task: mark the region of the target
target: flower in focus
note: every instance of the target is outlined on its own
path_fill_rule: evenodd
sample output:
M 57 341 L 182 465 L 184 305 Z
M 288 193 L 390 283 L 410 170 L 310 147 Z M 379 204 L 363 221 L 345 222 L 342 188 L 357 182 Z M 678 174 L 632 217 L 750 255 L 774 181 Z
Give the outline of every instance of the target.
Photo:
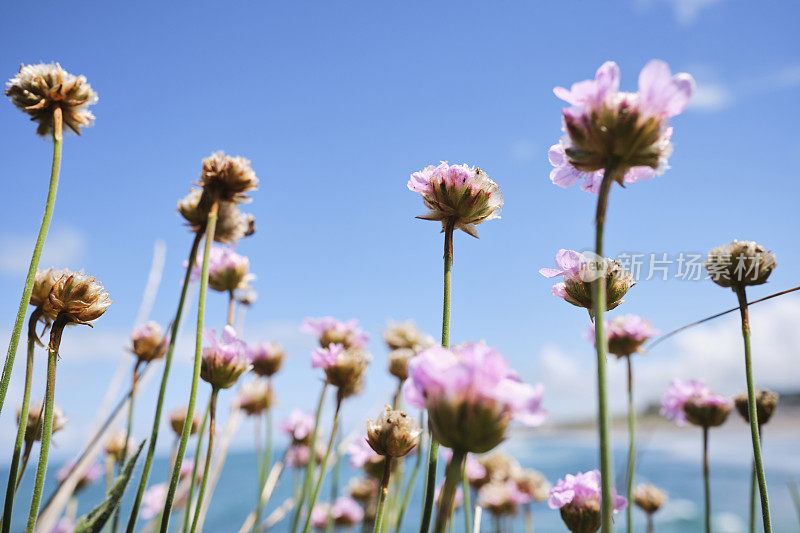
M 280 428 L 283 432 L 290 436 L 293 443 L 302 443 L 307 444 L 310 439 L 314 426 L 314 417 L 298 409 L 293 409 L 290 413 L 288 418 L 281 423 Z
M 247 257 L 238 254 L 230 248 L 221 246 L 213 246 L 209 253 L 208 284 L 213 290 L 229 293 L 249 285 L 256 277 L 249 272 L 249 261 Z M 202 257 L 198 257 L 192 273 L 192 278 L 199 281 L 202 271 Z
M 672 381 L 662 398 L 661 414 L 671 421 L 675 422 L 679 425 L 685 425 L 686 422 L 703 427 L 712 427 L 720 425 L 725 421 L 732 408 L 732 402 L 727 398 L 713 392 L 700 380 L 683 381 L 677 379 Z
M 252 168 L 250 161 L 242 157 L 231 157 L 220 151 L 213 154 L 203 160 L 200 184 L 203 188 L 203 192 L 213 201 L 243 203 L 250 200 L 247 193 L 257 189 L 259 181 Z
M 188 407 L 184 406 L 173 410 L 169 413 L 168 417 L 170 425 L 173 431 L 177 436 L 181 436 L 185 424 L 188 411 Z M 192 418 L 190 430 L 190 435 L 196 434 L 199 430 L 201 423 L 200 415 L 195 411 Z
M 323 368 L 326 375 L 326 381 L 337 388 L 337 393 L 340 399 L 356 394 L 362 390 L 365 371 L 370 360 L 370 355 L 361 349 L 344 349 L 341 344 L 329 344 L 327 348 L 317 348 L 312 353 L 312 368 Z
M 594 194 L 598 193 L 605 173 L 604 169 L 592 171 L 580 171 L 571 164 L 563 145 L 559 143 L 549 148 L 548 157 L 550 164 L 554 167 L 551 171 L 550 176 L 551 182 L 563 188 L 568 188 L 583 180 L 580 189 Z M 644 179 L 651 179 L 657 175 L 657 171 L 647 166 L 632 167 L 624 174 L 623 183 L 632 184 Z M 665 134 L 664 140 L 668 141 L 672 132 L 671 128 Z
M 262 380 L 253 380 L 243 385 L 239 393 L 237 401 L 240 408 L 250 416 L 259 415 L 265 410 L 270 408 L 273 402 L 273 394 L 271 386 L 266 383 Z
M 41 440 L 42 434 L 42 422 L 39 415 L 43 413 L 43 401 L 42 399 L 30 402 L 27 417 L 25 433 L 24 437 L 26 442 L 31 442 Z M 53 409 L 52 432 L 55 433 L 64 428 L 68 420 L 64 415 L 63 411 L 60 406 L 54 404 Z M 19 425 L 19 418 L 22 410 L 18 407 L 17 412 L 17 422 Z
M 366 348 L 370 336 L 360 329 L 358 320 L 353 319 L 343 322 L 331 317 L 323 317 L 318 319 L 308 318 L 305 319 L 300 329 L 302 332 L 316 336 L 322 348 L 326 348 L 332 344 L 340 344 L 344 349 L 361 348 Z
M 160 514 L 164 507 L 167 494 L 167 487 L 166 483 L 161 483 L 149 487 L 144 493 L 142 497 L 142 506 L 140 514 L 143 519 L 148 520 L 155 518 Z
M 606 301 L 606 311 L 611 310 L 624 302 L 623 297 L 635 283 L 632 275 L 622 267 L 619 261 L 608 258 L 598 258 L 590 257 L 588 252 L 584 254 L 572 250 L 562 249 L 557 252 L 555 259 L 557 269 L 543 268 L 538 272 L 548 278 L 563 276 L 563 282 L 555 284 L 552 289 L 552 294 L 563 299 L 574 306 L 586 308 L 592 316 L 592 282 L 605 275 Z
M 386 405 L 385 410 L 377 420 L 367 420 L 367 442 L 374 451 L 380 455 L 387 457 L 401 457 L 406 455 L 418 445 L 421 432 L 421 429 L 416 422 L 403 411 L 395 410 Z
M 279 371 L 282 366 L 285 356 L 285 352 L 279 344 L 270 342 L 262 342 L 248 347 L 248 356 L 253 367 L 253 372 L 262 377 L 270 377 Z
M 651 515 L 658 511 L 667 499 L 668 497 L 666 492 L 652 485 L 646 484 L 639 484 L 634 490 L 633 496 L 635 504 L 647 514 Z
M 57 63 L 43 64 L 22 65 L 16 76 L 7 82 L 5 93 L 16 107 L 31 116 L 31 120 L 38 123 L 37 134 L 45 136 L 54 132 L 54 110 L 61 108 L 64 124 L 80 136 L 82 126 L 91 126 L 95 118 L 88 107 L 97 102 L 98 97 L 86 80 L 85 76 L 76 76 L 67 72 Z
M 202 351 L 201 368 L 200 374 L 202 379 L 210 384 L 214 389 L 227 389 L 234 385 L 240 376 L 251 367 L 247 355 L 247 347 L 245 343 L 237 338 L 235 330 L 231 326 L 226 325 L 218 342 L 215 337 L 215 330 L 204 330 L 204 336 L 209 346 L 204 347 Z
M 408 365 L 409 379 L 403 386 L 404 396 L 410 405 L 428 411 L 431 430 L 434 436 L 443 446 L 465 452 L 480 453 L 487 452 L 499 444 L 504 438 L 507 427 L 512 418 L 530 426 L 537 426 L 544 422 L 546 413 L 541 406 L 544 390 L 542 385 L 529 385 L 521 382 L 500 353 L 481 343 L 468 343 L 448 349 L 438 346 L 427 349 L 411 360 Z
M 441 221 L 443 232 L 449 222 L 456 229 L 460 229 L 470 235 L 477 238 L 477 231 L 475 227 L 485 221 L 500 218 L 500 211 L 503 204 L 503 197 L 498 185 L 493 181 L 479 168 L 466 165 L 449 165 L 446 161 L 437 166 L 429 166 L 422 170 L 412 174 L 407 185 L 411 191 L 419 193 L 429 211 L 417 217 L 424 220 Z
M 667 161 L 672 152 L 670 118 L 679 114 L 687 107 L 694 88 L 694 81 L 687 73 L 672 75 L 667 64 L 658 60 L 652 60 L 642 70 L 639 77 L 639 92 L 631 93 L 619 91 L 619 68 L 614 62 L 606 62 L 598 69 L 595 79 L 574 83 L 570 90 L 560 87 L 553 89 L 556 96 L 572 105 L 562 110 L 564 136 L 560 142 L 569 165 L 579 172 L 592 172 L 613 167 L 621 170 L 614 178 L 622 185 L 629 170 L 647 167 L 659 174 L 669 167 Z M 556 159 L 558 172 L 551 180 L 563 187 L 573 185 L 580 177 L 563 168 L 563 162 Z
M 30 305 L 34 307 L 46 309 L 49 305 L 49 295 L 57 280 L 70 272 L 65 269 L 61 269 L 49 268 L 44 270 L 37 270 L 35 277 L 30 299 Z
M 608 352 L 620 357 L 630 356 L 635 353 L 640 353 L 642 345 L 655 334 L 659 333 L 658 330 L 653 329 L 649 321 L 636 315 L 629 314 L 606 320 L 604 330 L 607 340 Z M 591 342 L 595 340 L 594 324 L 590 323 L 586 336 Z
M 600 474 L 599 470 L 593 470 L 589 472 L 573 475 L 566 475 L 564 479 L 559 479 L 550 492 L 548 504 L 551 509 L 560 509 L 562 519 L 570 530 L 574 533 L 592 533 L 600 529 L 601 517 L 601 510 L 600 506 L 601 494 Z M 612 495 L 614 499 L 613 509 L 615 513 L 627 507 L 627 499 L 620 496 L 612 488 Z
M 92 277 L 82 273 L 66 271 L 54 284 L 49 295 L 49 303 L 53 314 L 64 318 L 68 323 L 87 324 L 103 315 L 112 302 L 108 293 L 104 290 L 103 285 Z
M 504 481 L 492 481 L 482 487 L 478 493 L 478 505 L 486 509 L 495 516 L 506 516 L 516 514 L 519 505 L 531 501 L 528 497 L 518 489 L 517 484 L 510 480 Z
M 768 422 L 772 416 L 777 406 L 779 398 L 778 394 L 765 389 L 763 390 L 757 390 L 755 395 L 757 416 L 757 425 L 762 425 Z M 742 418 L 749 423 L 750 419 L 749 414 L 748 396 L 746 390 L 734 397 L 734 405 Z
M 107 456 L 115 462 L 119 461 L 123 454 L 127 455 L 132 454 L 135 450 L 135 444 L 131 441 L 127 441 L 127 448 L 126 445 L 126 433 L 123 431 L 115 431 L 105 442 L 104 449 Z
M 75 486 L 74 492 L 78 492 L 89 485 L 95 482 L 103 476 L 103 469 L 101 465 L 97 463 L 93 463 L 86 467 L 76 485 Z M 59 483 L 63 483 L 70 475 L 75 467 L 75 461 L 69 461 L 57 472 L 56 477 Z
M 136 356 L 140 362 L 147 363 L 161 358 L 165 355 L 167 348 L 167 339 L 160 325 L 150 320 L 146 324 L 136 327 L 131 334 L 132 342 L 132 351 Z
M 763 246 L 752 241 L 741 241 L 735 240 L 728 244 L 716 247 L 711 250 L 704 265 L 713 281 L 723 287 L 729 287 L 734 290 L 747 286 L 764 284 L 776 266 L 776 260 L 775 255 L 766 250 Z

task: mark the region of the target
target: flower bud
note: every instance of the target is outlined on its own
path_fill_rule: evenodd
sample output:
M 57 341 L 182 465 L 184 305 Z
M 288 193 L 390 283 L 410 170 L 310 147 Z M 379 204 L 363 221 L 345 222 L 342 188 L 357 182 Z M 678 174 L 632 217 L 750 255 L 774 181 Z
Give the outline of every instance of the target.
M 417 423 L 403 411 L 395 410 L 387 405 L 383 414 L 376 420 L 367 420 L 367 441 L 373 450 L 381 456 L 390 457 L 403 457 L 418 445 L 421 430 Z
M 390 322 L 388 328 L 384 331 L 383 336 L 384 340 L 391 351 L 402 349 L 409 349 L 417 352 L 436 344 L 433 338 L 421 332 L 413 321 L 407 321 L 402 323 Z
M 776 260 L 774 254 L 766 251 L 764 247 L 752 241 L 741 241 L 735 240 L 728 244 L 714 248 L 709 252 L 707 260 L 704 264 L 713 282 L 723 287 L 729 287 L 734 290 L 747 286 L 764 284 L 776 266 Z
M 238 254 L 228 247 L 214 247 L 211 250 L 209 258 L 209 271 L 208 286 L 214 290 L 221 292 L 229 292 L 248 287 L 250 282 L 254 279 L 254 275 L 249 273 L 249 261 L 247 257 Z M 198 264 L 195 271 L 196 276 L 201 272 L 202 258 L 198 257 Z
M 237 338 L 235 331 L 231 326 L 225 326 L 220 341 L 216 341 L 214 330 L 206 330 L 204 335 L 209 346 L 203 348 L 202 353 L 200 376 L 215 389 L 227 389 L 234 385 L 240 376 L 250 368 L 250 364 L 246 354 L 246 344 Z
M 339 344 L 332 344 L 325 348 L 316 349 L 312 355 L 312 368 L 323 368 L 327 382 L 338 388 L 337 393 L 340 399 L 359 393 L 363 387 L 364 374 L 371 357 L 368 353 L 360 349 L 345 349 Z
M 658 511 L 667 499 L 668 496 L 666 492 L 652 485 L 646 484 L 639 484 L 634 490 L 633 496 L 635 504 L 647 514 L 651 515 Z
M 755 400 L 756 398 L 757 422 L 759 426 L 768 422 L 772 416 L 777 406 L 779 398 L 778 394 L 765 389 L 756 391 Z M 749 415 L 748 396 L 746 390 L 734 398 L 734 405 L 741 416 L 746 422 L 750 421 Z
M 161 358 L 165 355 L 167 348 L 167 339 L 160 325 L 151 321 L 134 329 L 131 335 L 132 339 L 132 351 L 139 361 L 144 363 L 148 363 Z
M 29 403 L 25 433 L 25 442 L 31 442 L 41 440 L 43 417 L 40 421 L 40 414 L 43 414 L 43 400 L 37 400 Z M 64 428 L 68 420 L 64 415 L 63 411 L 60 406 L 54 404 L 53 409 L 52 432 L 53 434 Z M 21 409 L 17 408 L 17 422 L 19 425 L 20 419 Z
M 80 136 L 82 126 L 91 126 L 95 117 L 88 108 L 97 102 L 98 97 L 86 80 L 85 76 L 75 76 L 67 72 L 57 63 L 43 64 L 22 65 L 17 75 L 8 82 L 5 93 L 20 110 L 31 116 L 31 120 L 38 123 L 37 134 L 45 136 L 54 132 L 54 110 L 60 108 L 62 112 L 63 124 Z
M 188 409 L 187 407 L 180 407 L 170 412 L 168 417 L 170 425 L 173 431 L 177 436 L 181 437 L 186 420 Z M 190 430 L 190 435 L 196 434 L 199 430 L 201 423 L 201 419 L 198 413 L 195 411 L 192 418 Z
M 133 442 L 128 441 L 126 450 L 126 433 L 123 431 L 115 431 L 106 441 L 104 447 L 106 455 L 114 461 L 112 462 L 118 462 L 124 453 L 127 455 L 131 453 L 135 450 L 135 446 Z
M 647 320 L 635 315 L 625 315 L 606 320 L 604 330 L 607 340 L 608 352 L 620 357 L 626 357 L 642 351 L 641 346 L 654 335 L 658 333 Z M 587 333 L 587 338 L 594 342 L 595 338 L 594 323 L 589 326 Z
M 272 376 L 279 371 L 283 364 L 285 356 L 285 352 L 279 344 L 270 342 L 262 342 L 248 347 L 248 355 L 253 367 L 253 372 L 262 377 L 268 377 Z
M 80 324 L 87 324 L 103 315 L 112 302 L 108 293 L 104 290 L 103 285 L 90 276 L 81 273 L 68 271 L 56 281 L 49 295 L 49 301 L 53 313 L 63 317 L 69 322 Z
M 221 151 L 213 154 L 203 160 L 200 182 L 206 194 L 213 200 L 241 203 L 249 200 L 247 193 L 257 189 L 258 179 L 252 169 L 250 161 L 244 158 L 227 156 Z
M 243 385 L 239 394 L 238 401 L 239 407 L 250 416 L 259 415 L 265 410 L 270 408 L 273 403 L 273 394 L 272 387 L 262 380 L 257 379 Z

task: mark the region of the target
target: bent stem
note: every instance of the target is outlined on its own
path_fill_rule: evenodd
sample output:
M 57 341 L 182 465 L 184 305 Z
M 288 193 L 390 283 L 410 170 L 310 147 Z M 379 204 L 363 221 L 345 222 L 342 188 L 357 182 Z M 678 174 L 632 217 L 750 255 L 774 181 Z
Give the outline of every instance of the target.
M 766 480 L 762 460 L 757 414 L 751 358 L 749 318 L 745 287 L 740 286 L 735 289 L 739 301 L 742 329 L 742 334 L 744 346 L 745 366 L 748 400 L 748 409 L 755 467 L 761 502 L 762 519 L 765 533 L 772 533 Z
M 452 457 L 446 468 L 444 485 L 440 496 L 434 529 L 434 533 L 442 533 L 446 530 L 449 519 L 453 513 L 455 496 L 458 485 L 461 480 L 466 453 L 458 450 L 453 450 Z
M 213 387 L 209 402 L 208 408 L 210 413 L 209 422 L 209 427 L 208 446 L 206 451 L 206 455 L 202 480 L 199 488 L 196 507 L 190 531 L 194 533 L 196 530 L 203 502 L 212 455 L 215 429 L 215 423 L 216 403 L 219 389 Z M 178 471 L 181 469 L 178 466 Z
M 333 419 L 332 427 L 325 455 L 321 465 L 319 477 L 309 500 L 307 516 L 303 528 L 303 533 L 309 533 L 311 530 L 311 517 L 314 506 L 317 500 L 324 476 L 325 477 L 327 465 L 335 439 L 338 427 L 338 423 L 342 400 L 341 395 L 337 393 L 337 401 Z M 314 452 L 312 448 L 309 462 L 313 461 Z
M 203 230 L 198 230 L 194 237 L 190 251 L 182 288 L 176 313 L 172 323 L 169 345 L 165 357 L 164 366 L 148 448 L 136 495 L 126 528 L 126 533 L 133 533 L 138 516 L 143 495 L 146 489 L 154 455 L 160 426 L 164 400 L 174 351 L 178 335 L 187 293 L 191 277 L 191 266 L 195 263 L 200 241 L 203 235 Z M 191 421 L 191 415 L 188 415 L 187 421 Z M 132 393 L 129 401 L 133 401 Z
M 633 502 L 633 490 L 635 470 L 635 433 L 636 417 L 633 399 L 633 381 L 632 364 L 631 355 L 626 356 L 627 364 L 627 377 L 628 409 L 629 443 L 627 470 L 627 479 L 626 494 L 628 502 Z M 633 505 L 627 505 L 627 529 L 628 533 L 633 533 Z
M 376 516 L 374 526 L 373 533 L 379 533 L 382 531 L 383 519 L 388 492 L 389 482 L 392 468 L 393 458 L 389 456 L 384 456 L 384 470 L 380 486 L 380 490 Z
M 708 448 L 708 427 L 703 427 L 703 464 L 704 496 L 704 507 L 705 511 L 704 522 L 704 529 L 705 533 L 711 533 L 711 501 L 710 490 L 709 471 Z
M 293 533 L 297 531 L 302 510 L 306 497 L 311 489 L 311 486 L 316 453 L 316 442 L 318 434 L 320 420 L 328 385 L 326 381 L 323 385 L 320 395 L 315 416 L 315 422 L 309 443 L 309 450 L 310 452 L 309 459 L 305 467 L 304 478 L 300 495 L 296 502 L 296 506 L 291 529 Z
M 450 313 L 451 303 L 451 274 L 453 258 L 453 249 L 454 219 L 446 222 L 444 230 L 444 258 L 443 295 L 442 346 L 449 348 Z M 436 476 L 438 464 L 438 450 L 439 444 L 431 433 L 428 456 L 428 460 L 422 517 L 420 527 L 420 533 L 428 533 L 431 519 L 436 483 Z
M 44 213 L 30 263 L 21 299 L 12 332 L 0 382 L 0 413 L 2 410 L 9 383 L 25 317 L 29 303 L 38 266 L 52 217 L 57 191 L 60 172 L 63 136 L 62 131 L 62 109 L 58 106 L 54 111 L 53 142 L 53 150 L 51 172 L 48 192 Z
M 613 499 L 611 491 L 611 485 L 613 477 L 613 469 L 609 431 L 606 384 L 606 342 L 603 317 L 606 306 L 606 278 L 602 271 L 603 245 L 603 232 L 609 193 L 617 171 L 616 167 L 610 166 L 605 169 L 605 174 L 599 190 L 596 217 L 595 254 L 598 262 L 596 271 L 599 275 L 592 283 L 592 300 L 595 328 L 595 340 L 597 360 L 598 425 L 599 429 L 600 452 L 602 523 L 602 533 L 609 533 L 613 531 L 612 521 L 613 505 Z
M 26 533 L 32 533 L 36 524 L 45 478 L 47 466 L 50 441 L 52 436 L 52 429 L 56 376 L 56 368 L 61 337 L 64 327 L 69 320 L 60 314 L 56 319 L 51 329 L 51 336 L 48 351 L 47 378 L 44 403 L 44 418 L 40 448 L 40 452 L 33 493 L 26 529 Z
M 15 443 L 8 479 L 2 522 L 2 533 L 9 533 L 14 500 L 17 491 L 25 469 L 33 441 L 26 443 L 25 457 L 20 470 L 19 466 L 27 426 L 34 359 L 34 351 L 36 340 L 35 327 L 42 314 L 41 308 L 37 308 L 32 313 L 28 322 L 28 335 L 26 369 L 22 403 L 20 408 L 18 428 Z
M 215 198 L 208 215 L 199 293 L 196 338 L 192 382 L 186 417 L 187 421 L 184 425 L 178 447 L 175 464 L 173 468 L 164 507 L 162 522 L 160 528 L 161 533 L 166 533 L 168 529 L 170 514 L 180 474 L 180 469 L 184 456 L 191 429 L 191 422 L 194 411 L 200 374 L 205 304 L 208 285 L 208 272 L 210 251 L 214 238 L 219 205 Z

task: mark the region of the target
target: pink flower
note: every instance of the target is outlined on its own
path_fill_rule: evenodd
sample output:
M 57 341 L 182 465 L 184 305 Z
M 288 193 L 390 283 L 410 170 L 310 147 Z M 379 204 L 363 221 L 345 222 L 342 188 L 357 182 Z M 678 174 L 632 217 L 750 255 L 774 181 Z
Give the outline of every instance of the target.
M 561 249 L 556 253 L 555 260 L 556 268 L 543 268 L 539 270 L 540 274 L 548 278 L 562 276 L 566 279 L 577 281 L 578 280 L 587 281 L 582 279 L 581 273 L 589 261 L 582 253 L 573 250 Z
M 226 292 L 241 289 L 247 289 L 255 278 L 249 271 L 249 258 L 236 253 L 231 247 L 213 245 L 209 254 L 209 286 L 216 291 Z M 202 271 L 202 255 L 198 255 L 196 262 L 192 270 L 192 277 L 194 281 L 200 280 Z
M 663 394 L 660 413 L 668 419 L 682 426 L 687 423 L 685 407 L 690 401 L 699 405 L 726 407 L 731 406 L 731 401 L 727 398 L 715 393 L 708 388 L 703 381 L 696 380 L 684 381 L 675 378 Z
M 629 314 L 604 321 L 604 331 L 607 339 L 608 351 L 620 357 L 637 353 L 645 342 L 660 331 L 653 328 L 648 320 L 636 315 Z M 587 339 L 594 343 L 595 337 L 594 324 L 590 322 L 586 334 Z
M 142 507 L 140 513 L 142 518 L 149 520 L 154 518 L 162 512 L 165 503 L 167 492 L 167 487 L 166 483 L 161 483 L 152 486 L 146 490 L 142 497 Z
M 306 318 L 300 328 L 301 332 L 307 333 L 316 336 L 322 348 L 326 348 L 331 344 L 341 344 L 345 349 L 362 348 L 366 348 L 370 336 L 360 329 L 358 320 L 353 319 L 345 322 L 340 321 L 332 317 L 323 317 L 318 319 Z
M 271 342 L 261 342 L 248 347 L 248 356 L 253 366 L 253 371 L 260 376 L 267 377 L 274 375 L 281 368 L 285 356 L 285 352 L 279 344 Z
M 311 516 L 311 521 L 313 526 L 318 529 L 323 529 L 326 527 L 329 517 L 336 526 L 345 527 L 350 527 L 362 521 L 364 517 L 364 512 L 361 506 L 353 499 L 347 496 L 343 496 L 336 499 L 332 505 L 324 503 L 317 504 L 312 511 Z
M 456 509 L 460 508 L 463 504 L 464 495 L 462 487 L 458 486 L 454 495 L 453 508 Z M 443 489 L 445 481 L 443 478 L 442 481 L 436 486 L 434 496 L 434 501 L 438 504 L 440 500 L 441 493 Z
M 193 470 L 195 466 L 195 462 L 193 458 L 186 458 L 182 461 L 179 477 L 182 480 L 191 475 Z M 203 465 L 198 465 L 196 476 L 198 480 L 202 479 L 203 471 Z
M 465 466 L 465 473 L 469 481 L 471 482 L 484 479 L 487 473 L 486 469 L 475 456 L 476 455 L 470 453 L 466 455 Z M 452 456 L 452 450 L 445 448 L 441 448 L 441 454 L 445 461 L 445 462 L 449 462 Z
M 588 472 L 574 475 L 567 474 L 564 479 L 559 479 L 555 486 L 551 489 L 548 504 L 551 509 L 559 509 L 567 505 L 579 507 L 590 501 L 601 501 L 601 478 L 599 470 L 593 470 Z M 627 499 L 617 494 L 615 489 L 611 489 L 614 500 L 614 513 L 618 512 L 627 506 Z
M 294 442 L 305 442 L 310 438 L 314 425 L 314 417 L 310 414 L 305 413 L 298 409 L 293 409 L 290 413 L 288 418 L 281 423 L 280 429 L 291 437 Z
M 287 466 L 296 468 L 306 466 L 310 458 L 310 447 L 306 444 L 293 443 L 295 444 L 290 445 L 286 452 L 286 456 L 285 461 Z
M 208 345 L 202 349 L 201 377 L 215 388 L 222 389 L 230 388 L 238 379 L 251 366 L 248 358 L 247 345 L 237 337 L 233 327 L 226 325 L 218 342 L 215 337 L 216 333 L 213 329 L 204 329 L 204 338 Z
M 350 457 L 349 462 L 352 467 L 357 469 L 362 467 L 372 459 L 377 461 L 381 456 L 374 451 L 367 441 L 366 434 L 355 439 L 347 448 L 347 453 Z
M 317 503 L 314 507 L 311 513 L 311 522 L 313 526 L 318 529 L 325 529 L 330 513 L 330 505 L 326 503 Z
M 344 351 L 344 347 L 340 344 L 330 344 L 325 348 L 318 348 L 312 351 L 311 360 L 312 368 L 318 368 L 327 369 L 335 366 L 340 356 Z
M 582 180 L 580 189 L 594 194 L 598 193 L 604 174 L 604 170 L 588 171 L 580 171 L 571 165 L 563 145 L 559 143 L 550 147 L 548 157 L 550 164 L 554 167 L 551 171 L 550 176 L 551 182 L 560 187 L 565 188 L 571 187 Z M 651 179 L 656 176 L 656 171 L 650 167 L 640 166 L 629 169 L 624 176 L 624 183 L 633 184 L 643 179 Z M 665 134 L 667 140 L 671 137 L 672 129 L 670 128 Z M 661 170 L 668 170 L 666 166 Z
M 85 468 L 85 469 L 77 483 L 75 489 L 76 492 L 97 481 L 103 476 L 103 467 L 97 463 L 93 463 Z M 72 460 L 68 462 L 57 472 L 56 477 L 60 483 L 66 480 L 72 472 L 75 466 L 75 461 Z

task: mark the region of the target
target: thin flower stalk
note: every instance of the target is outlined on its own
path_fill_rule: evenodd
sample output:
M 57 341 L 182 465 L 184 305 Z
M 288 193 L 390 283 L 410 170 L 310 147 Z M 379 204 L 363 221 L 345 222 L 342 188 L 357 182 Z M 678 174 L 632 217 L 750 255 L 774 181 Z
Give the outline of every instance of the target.
M 131 378 L 131 391 L 128 406 L 128 411 L 127 415 L 125 444 L 117 462 L 117 471 L 121 472 L 127 457 L 128 448 L 127 443 L 131 440 L 133 422 L 136 388 L 138 383 L 139 369 L 142 360 L 138 359 L 133 366 Z M 120 507 L 118 506 L 114 513 L 112 522 L 111 531 L 117 533 L 120 511 Z
M 635 447 L 636 416 L 633 398 L 633 384 L 632 361 L 631 355 L 626 356 L 627 370 L 628 417 L 629 447 L 628 451 L 626 489 L 626 496 L 629 502 L 633 502 L 633 492 L 635 472 L 635 456 L 636 452 Z M 633 533 L 633 505 L 628 505 L 626 510 L 627 514 L 627 529 L 628 533 Z
M 703 461 L 702 468 L 704 492 L 704 529 L 705 533 L 711 533 L 711 505 L 710 482 L 708 447 L 709 427 L 702 427 L 703 435 L 702 441 L 703 443 Z
M 313 479 L 314 460 L 314 456 L 321 417 L 323 407 L 328 385 L 326 381 L 323 385 L 317 407 L 314 426 L 309 443 L 310 457 L 305 467 L 304 477 L 299 497 L 296 500 L 296 505 L 291 530 L 294 533 L 296 532 L 299 525 L 300 518 L 306 497 L 310 492 Z M 309 513 L 311 512 L 311 508 L 309 508 Z
M 126 533 L 133 533 L 138 517 L 143 495 L 146 490 L 159 432 L 165 394 L 174 351 L 178 335 L 178 328 L 182 321 L 183 312 L 191 276 L 191 268 L 187 267 L 183 280 L 183 284 L 175 316 L 172 322 L 169 345 L 166 352 L 164 365 L 148 448 L 138 488 L 126 528 Z M 188 265 L 194 264 L 204 231 L 200 230 L 195 234 L 188 258 Z M 191 429 L 191 413 L 187 415 L 185 426 Z M 130 400 L 134 398 L 131 393 Z
M 31 259 L 21 299 L 12 332 L 0 382 L 0 413 L 3 407 L 24 322 L 28 307 L 39 262 L 52 217 L 55 203 L 60 173 L 63 136 L 63 119 L 61 107 L 56 107 L 53 113 L 53 150 L 51 172 L 48 193 L 43 217 Z
M 374 526 L 374 533 L 381 533 L 383 525 L 385 510 L 392 467 L 393 462 L 392 457 L 385 457 L 384 462 L 384 470 L 381 481 L 378 505 Z
M 199 463 L 199 459 L 202 453 L 203 436 L 207 425 L 210 413 L 210 402 L 207 406 L 200 428 L 197 434 L 197 443 L 195 451 L 192 471 L 187 494 L 187 501 L 185 507 L 182 528 L 183 533 L 187 533 L 192 519 L 191 511 L 193 498 Z
M 466 453 L 453 449 L 453 453 L 445 471 L 445 479 L 443 488 L 440 497 L 436 520 L 434 528 L 434 533 L 444 533 L 454 510 L 455 497 L 462 475 Z
M 423 455 L 422 454 L 422 450 L 424 447 L 424 436 L 427 432 L 423 431 L 420 437 L 420 442 L 415 452 L 416 457 L 404 494 L 400 503 L 395 526 L 395 533 L 400 533 L 404 515 L 409 503 L 416 479 L 420 470 Z M 423 413 L 420 416 L 420 427 L 425 427 L 423 424 Z
M 200 375 L 206 295 L 208 287 L 208 278 L 209 256 L 215 233 L 219 203 L 215 200 L 209 211 L 206 228 L 206 233 L 201 273 L 197 321 L 195 354 L 192 381 L 186 419 L 191 421 L 194 411 L 198 384 Z M 167 532 L 173 502 L 180 474 L 180 470 L 191 430 L 191 424 L 185 423 L 183 429 L 177 452 L 175 464 L 173 468 L 164 507 L 163 518 L 160 529 L 161 533 Z
M 214 440 L 216 412 L 216 405 L 219 389 L 213 387 L 210 397 L 208 406 L 209 414 L 209 428 L 208 443 L 202 480 L 198 492 L 197 503 L 190 531 L 193 533 L 195 532 L 198 524 L 198 520 L 201 513 L 207 480 L 210 468 Z
M 462 479 L 463 505 L 465 524 L 465 533 L 472 533 L 472 529 L 471 494 L 469 480 L 466 474 L 466 460 L 463 466 L 461 475 Z
M 272 459 L 272 415 L 271 408 L 268 407 L 264 412 L 265 432 L 265 449 L 260 459 L 260 471 L 256 507 L 255 519 L 253 529 L 253 533 L 258 533 L 261 529 L 261 521 L 264 504 L 262 497 L 262 493 L 267 480 L 267 475 L 271 467 Z M 258 424 L 256 424 L 256 430 L 259 431 Z
M 331 431 L 325 455 L 321 464 L 319 477 L 309 499 L 307 516 L 303 528 L 303 533 L 309 533 L 312 527 L 311 516 L 319 494 L 324 476 L 326 472 L 327 466 L 335 440 L 338 428 L 339 417 L 342 400 L 342 395 L 337 395 L 337 401 L 334 413 Z M 311 447 L 311 456 L 308 462 L 313 464 L 313 447 Z

